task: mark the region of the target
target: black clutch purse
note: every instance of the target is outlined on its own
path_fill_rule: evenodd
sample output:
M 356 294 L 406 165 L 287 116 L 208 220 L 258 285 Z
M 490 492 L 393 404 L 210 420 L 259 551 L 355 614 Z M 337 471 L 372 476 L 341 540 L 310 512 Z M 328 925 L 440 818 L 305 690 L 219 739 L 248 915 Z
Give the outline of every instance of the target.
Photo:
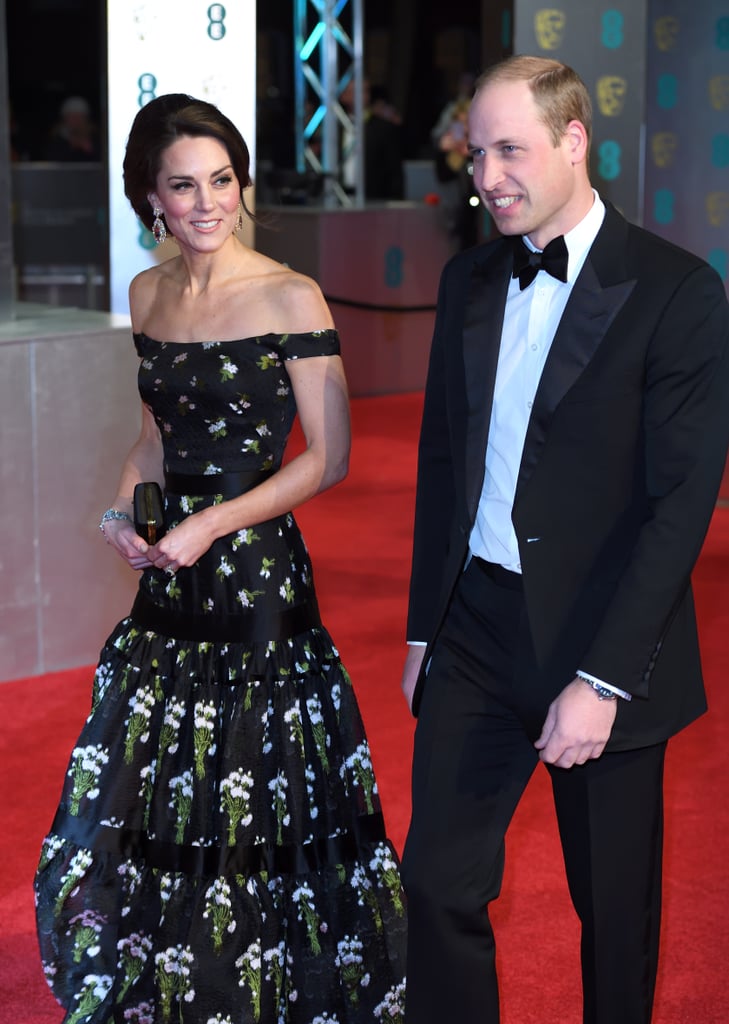
M 164 512 L 164 502 L 161 487 L 155 482 L 143 482 L 135 485 L 133 498 L 134 512 L 134 523 L 136 531 L 150 546 L 155 544 L 165 535 Z

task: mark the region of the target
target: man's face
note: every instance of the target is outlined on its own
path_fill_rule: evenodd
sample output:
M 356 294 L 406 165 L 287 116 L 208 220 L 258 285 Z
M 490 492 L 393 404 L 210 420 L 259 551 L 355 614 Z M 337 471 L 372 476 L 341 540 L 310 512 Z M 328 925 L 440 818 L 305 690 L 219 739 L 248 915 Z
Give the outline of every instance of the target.
M 469 111 L 469 140 L 474 172 L 473 179 L 482 201 L 503 235 L 527 234 L 538 248 L 542 248 L 553 238 L 571 229 L 582 219 L 592 203 L 592 194 L 585 169 L 586 135 L 579 122 L 572 122 L 556 148 L 547 128 L 540 119 L 539 112 L 527 82 L 494 82 L 481 89 L 474 98 Z

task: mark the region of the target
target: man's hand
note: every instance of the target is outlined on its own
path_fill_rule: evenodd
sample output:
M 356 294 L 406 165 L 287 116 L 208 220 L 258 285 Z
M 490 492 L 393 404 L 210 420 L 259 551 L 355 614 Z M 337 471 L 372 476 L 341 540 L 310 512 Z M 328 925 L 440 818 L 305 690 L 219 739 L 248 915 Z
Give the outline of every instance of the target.
M 565 769 L 600 757 L 610 736 L 617 712 L 617 700 L 600 700 L 595 692 L 581 679 L 575 678 L 550 705 L 541 735 L 535 743 L 542 761 Z
M 425 653 L 426 647 L 423 645 L 414 645 L 409 645 L 402 676 L 401 687 L 409 707 L 412 713 L 412 707 L 414 691 Z

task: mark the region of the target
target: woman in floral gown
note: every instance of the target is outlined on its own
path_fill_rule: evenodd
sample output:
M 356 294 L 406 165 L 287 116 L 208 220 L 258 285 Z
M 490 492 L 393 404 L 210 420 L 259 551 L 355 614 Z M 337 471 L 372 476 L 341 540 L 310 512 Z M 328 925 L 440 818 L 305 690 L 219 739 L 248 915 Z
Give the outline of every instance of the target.
M 137 275 L 129 289 L 132 323 L 140 364 L 142 430 L 122 469 L 117 496 L 101 523 L 107 541 L 142 576 L 132 611 L 115 628 L 102 650 L 94 682 L 91 712 L 72 754 L 58 811 L 42 850 L 36 881 L 38 934 L 46 977 L 66 1012 L 65 1022 L 152 1024 L 394 1024 L 403 1016 L 405 917 L 397 857 L 386 837 L 367 742 L 349 678 L 319 617 L 309 557 L 290 510 L 344 477 L 349 451 L 348 403 L 337 334 L 316 284 L 248 248 L 235 235 L 245 208 L 242 192 L 250 183 L 248 150 L 236 127 L 213 106 L 178 93 L 153 100 L 137 113 L 124 161 L 125 190 L 134 210 L 157 237 L 174 234 L 180 255 Z M 133 487 L 151 479 L 164 486 L 167 533 L 148 547 L 131 524 Z M 297 412 L 306 448 L 283 465 L 284 449 Z

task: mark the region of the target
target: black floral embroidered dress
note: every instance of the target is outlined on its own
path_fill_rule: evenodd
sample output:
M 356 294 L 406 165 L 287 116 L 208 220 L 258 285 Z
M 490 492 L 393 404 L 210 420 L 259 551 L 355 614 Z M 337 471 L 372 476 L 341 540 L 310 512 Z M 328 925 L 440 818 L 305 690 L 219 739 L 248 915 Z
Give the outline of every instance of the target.
M 64 1024 L 167 1024 L 392 1024 L 403 1020 L 405 916 L 396 855 L 385 835 L 369 750 L 350 680 L 318 615 L 311 566 L 293 515 L 287 514 L 219 539 L 194 567 L 169 575 L 154 568 L 143 573 L 134 607 L 105 643 L 95 675 L 91 713 L 72 753 L 59 808 L 43 847 L 36 880 L 38 934 L 46 978 L 67 1012 Z M 164 443 L 167 521 L 172 525 L 197 510 L 248 488 L 279 467 L 296 410 L 285 361 L 339 352 L 337 333 L 332 331 L 194 344 L 164 343 L 137 334 L 140 394 L 153 410 Z

